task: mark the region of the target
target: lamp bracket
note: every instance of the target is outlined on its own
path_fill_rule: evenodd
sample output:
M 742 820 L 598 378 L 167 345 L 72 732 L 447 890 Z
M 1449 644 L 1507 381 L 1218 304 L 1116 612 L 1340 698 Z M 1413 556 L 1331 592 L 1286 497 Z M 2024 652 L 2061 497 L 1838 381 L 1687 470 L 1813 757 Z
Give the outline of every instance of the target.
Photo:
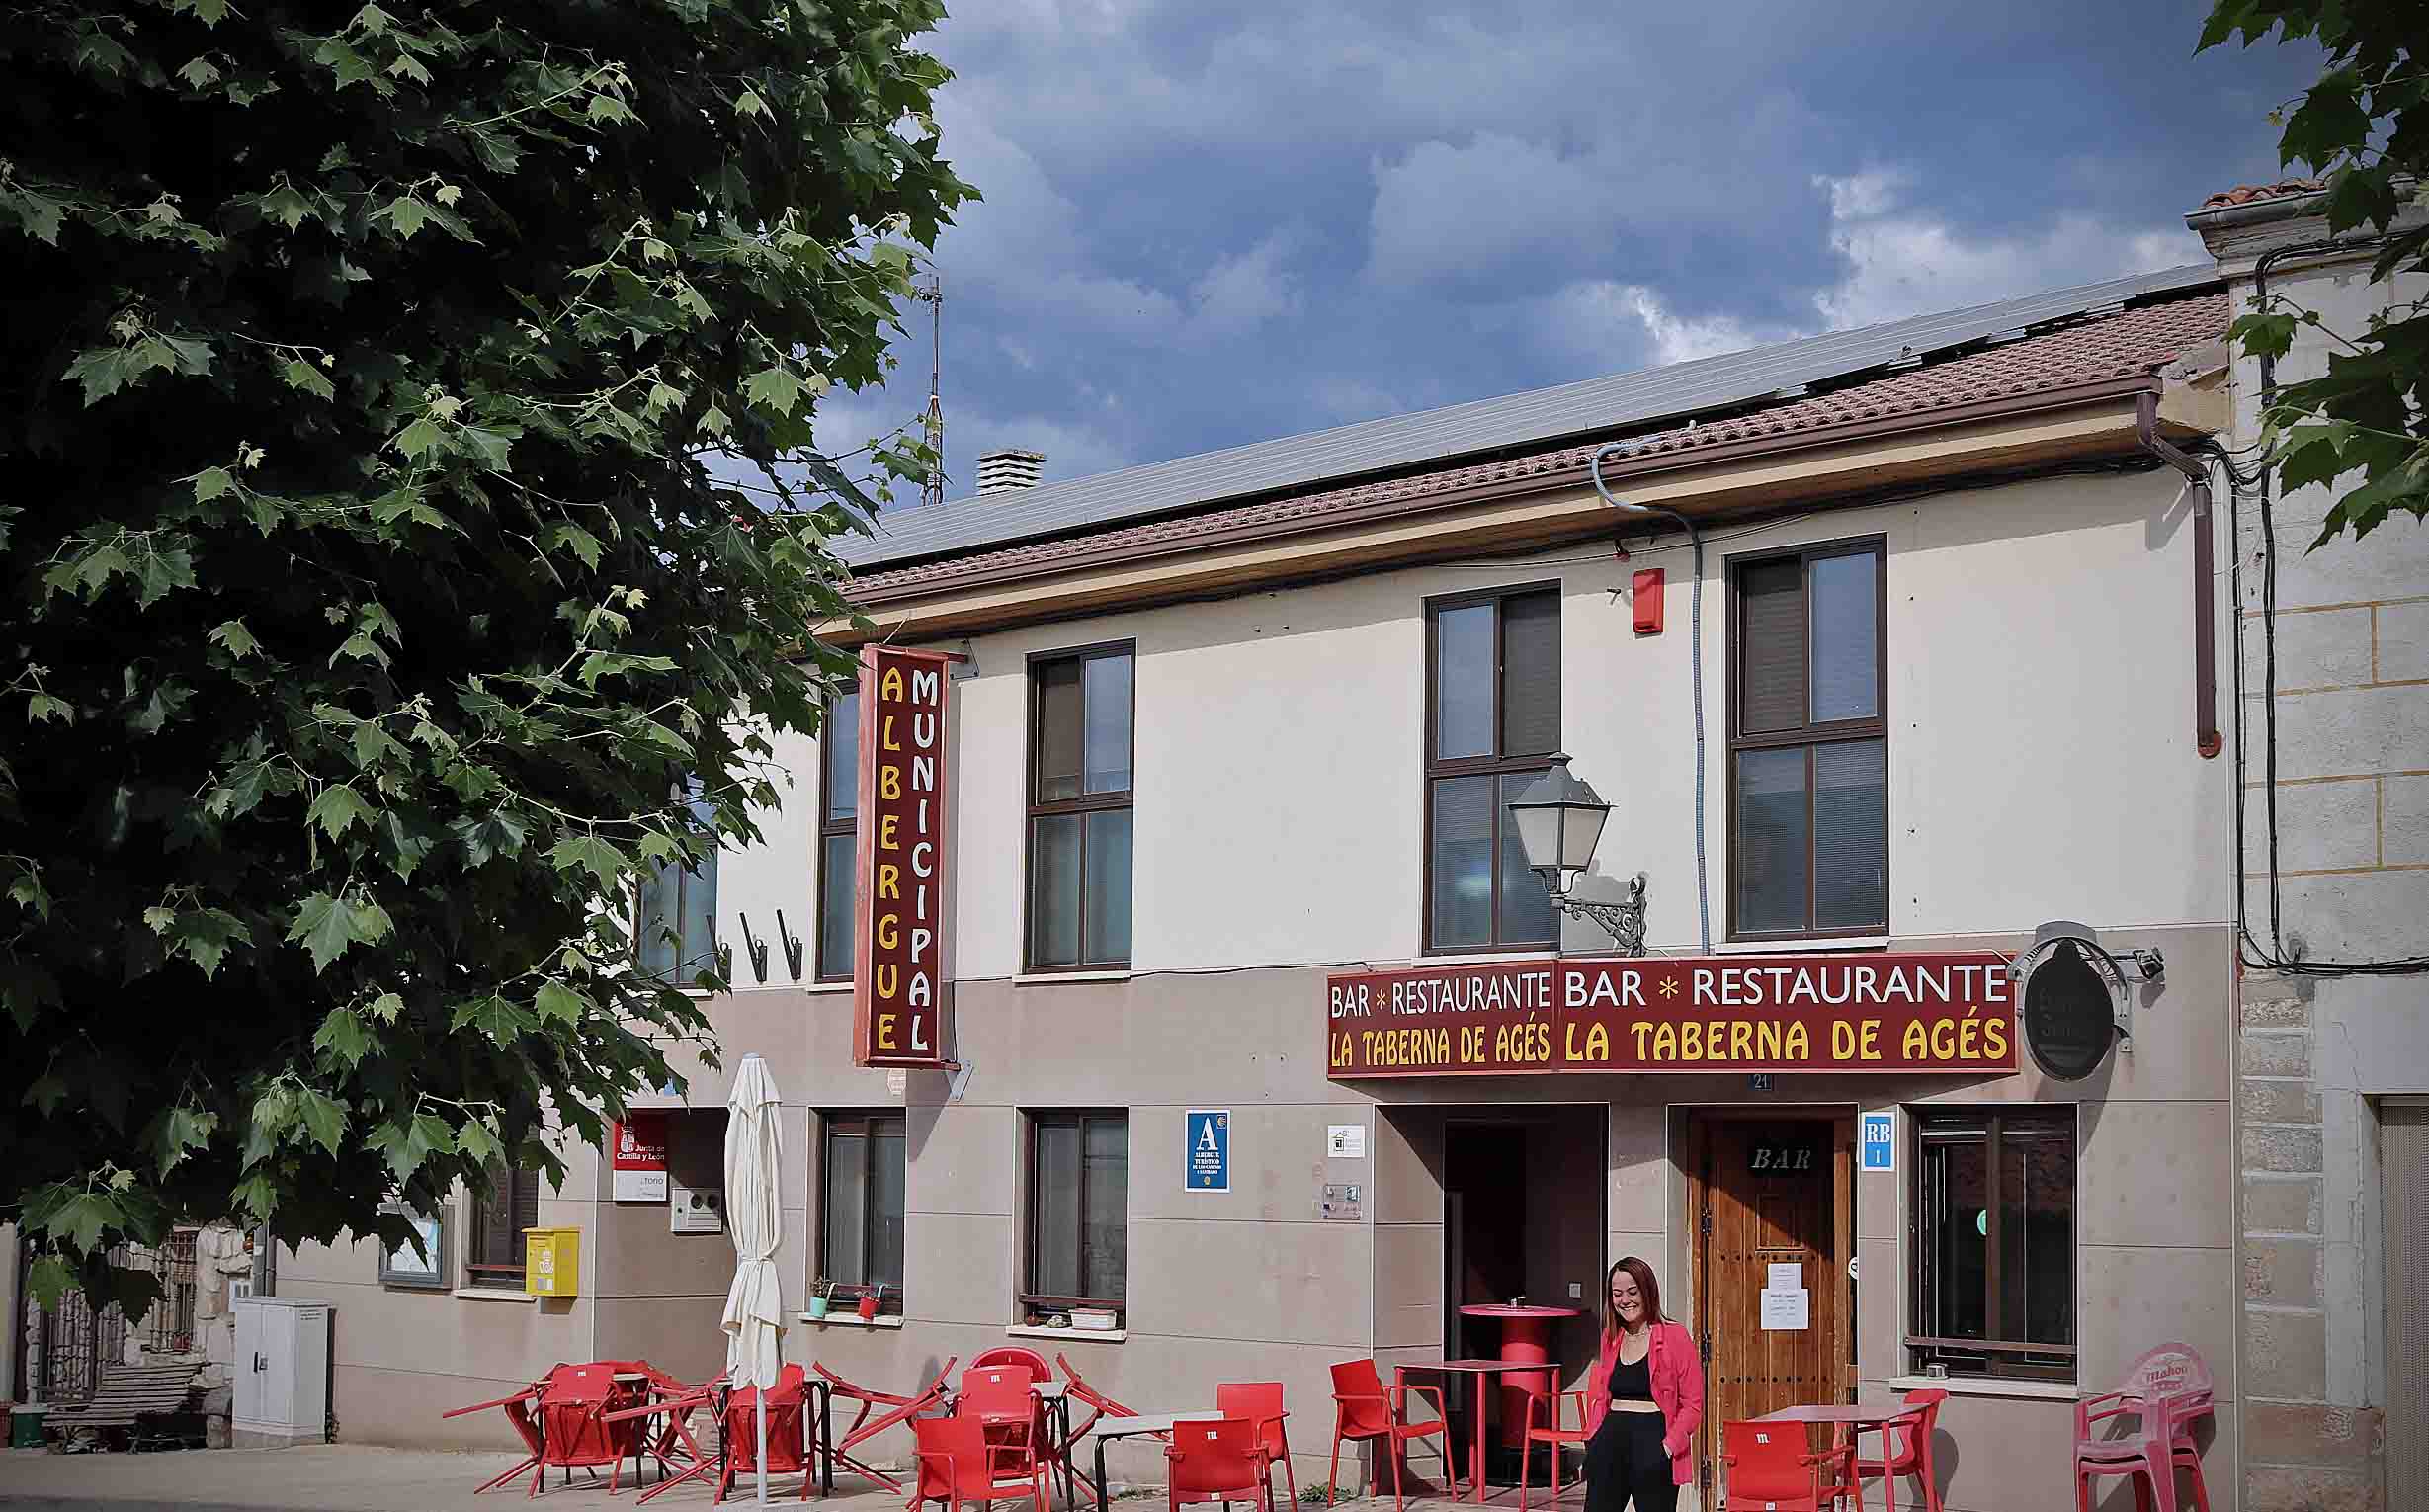
M 1627 957 L 1640 957 L 1644 955 L 1646 874 L 1639 872 L 1630 881 L 1628 898 L 1615 904 L 1579 899 L 1566 892 L 1554 892 L 1551 899 L 1561 911 L 1572 916 L 1590 919 L 1614 937 L 1620 954 Z

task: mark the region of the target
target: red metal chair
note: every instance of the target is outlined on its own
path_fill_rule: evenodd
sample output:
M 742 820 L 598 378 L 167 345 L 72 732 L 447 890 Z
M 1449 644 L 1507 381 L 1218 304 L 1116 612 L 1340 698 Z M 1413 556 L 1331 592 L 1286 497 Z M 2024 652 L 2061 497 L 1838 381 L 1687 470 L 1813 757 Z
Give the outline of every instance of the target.
M 1273 1507 L 1269 1453 L 1259 1423 L 1249 1418 L 1227 1418 L 1217 1421 L 1195 1421 L 1176 1424 L 1168 1448 L 1168 1512 L 1176 1512 L 1184 1504 L 1220 1500 L 1227 1507 L 1232 1500 L 1262 1501 L 1270 1512 Z
M 982 1424 L 990 1443 L 1015 1446 L 1028 1454 L 1038 1449 L 1037 1399 L 1030 1390 L 1031 1379 L 1025 1366 L 974 1367 L 963 1373 L 954 1410 L 956 1416 L 974 1418 Z
M 1728 1421 L 1722 1427 L 1725 1501 L 1721 1512 L 1818 1512 L 1836 1487 L 1825 1481 L 1824 1470 L 1841 1461 L 1843 1450 L 1810 1453 L 1807 1428 L 1801 1423 Z
M 1893 1479 L 1900 1476 L 1911 1476 L 1917 1481 L 1921 1505 L 1929 1512 L 1944 1512 L 1936 1477 L 1933 1453 L 1937 1413 L 1949 1391 L 1934 1388 L 1907 1392 L 1902 1401 L 1910 1410 L 1891 1425 L 1887 1459 L 1856 1457 L 1854 1461 L 1855 1491 L 1860 1502 L 1864 1481 L 1875 1477 L 1892 1483 L 1885 1489 L 1893 1501 Z
M 1107 1417 L 1133 1417 L 1139 1415 L 1136 1411 L 1098 1391 L 1085 1381 L 1063 1355 L 1056 1353 L 1055 1362 L 1066 1379 L 1065 1396 L 1070 1400 L 1077 1400 L 1090 1409 L 1087 1417 L 1070 1431 L 1061 1452 L 1067 1476 L 1083 1479 L 1076 1461 L 1070 1456 L 1069 1449 L 1101 1419 Z M 1169 1443 L 1169 1434 L 1158 1433 L 1151 1437 Z M 1101 1498 L 1105 1489 L 1100 1486 L 1093 1486 Z
M 1058 1474 L 1066 1500 L 1075 1500 L 1068 1435 L 1056 1438 L 1053 1416 L 1045 1397 L 1033 1396 L 1032 1442 L 1048 1463 L 1049 1489 Z M 1053 1379 L 1052 1369 L 1042 1355 L 1029 1349 L 1009 1346 L 990 1348 L 971 1360 L 971 1367 L 1010 1367 L 1026 1370 L 1032 1383 L 1050 1383 Z
M 971 1360 L 971 1368 L 998 1366 L 1022 1366 L 1029 1368 L 1033 1380 L 1044 1382 L 1052 1380 L 1052 1370 L 1044 1357 L 1035 1351 L 1025 1348 L 1007 1346 L 990 1348 Z
M 776 1386 L 767 1392 L 767 1469 L 770 1475 L 802 1474 L 799 1499 L 807 1499 L 818 1480 L 807 1410 L 808 1393 L 805 1375 L 800 1365 L 787 1364 L 780 1371 Z M 724 1463 L 713 1501 L 722 1501 L 736 1476 L 758 1473 L 758 1390 L 745 1386 L 727 1393 L 723 1416 Z
M 703 1448 L 691 1424 L 695 1414 L 704 1410 L 715 1414 L 715 1397 L 723 1391 L 727 1379 L 721 1375 L 701 1386 L 686 1386 L 669 1378 L 662 1382 L 653 1381 L 645 1402 L 607 1415 L 607 1420 L 662 1418 L 663 1423 L 649 1440 L 651 1456 L 659 1461 L 664 1478 L 656 1485 L 641 1492 L 635 1503 L 645 1503 L 677 1485 L 722 1471 L 721 1459 Z M 670 1462 L 682 1467 L 678 1471 L 667 1473 Z
M 607 1423 L 606 1414 L 621 1404 L 613 1366 L 599 1363 L 553 1367 L 537 1402 L 541 1442 L 538 1462 L 526 1498 L 540 1493 L 547 1467 L 561 1468 L 568 1483 L 574 1468 L 594 1472 L 602 1466 L 611 1467 L 610 1493 L 620 1484 L 621 1460 L 634 1453 L 640 1435 L 636 1426 Z
M 1278 1462 L 1285 1470 L 1290 1500 L 1296 1507 L 1298 1495 L 1287 1437 L 1284 1386 L 1278 1382 L 1217 1384 L 1215 1390 L 1215 1407 L 1224 1418 L 1245 1419 L 1257 1425 L 1270 1468 Z
M 814 1362 L 811 1368 L 829 1384 L 832 1396 L 860 1404 L 852 1423 L 830 1450 L 833 1463 L 894 1491 L 902 1490 L 900 1482 L 859 1460 L 849 1453 L 891 1429 L 922 1415 L 942 1410 L 956 1359 L 949 1357 L 935 1378 L 918 1393 L 904 1397 L 854 1385 Z M 881 1407 L 886 1409 L 872 1418 L 873 1411 Z
M 1551 1464 L 1551 1503 L 1556 1507 L 1559 1499 L 1561 1452 L 1564 1446 L 1586 1444 L 1590 1436 L 1585 1426 L 1588 1413 L 1587 1392 L 1579 1391 L 1532 1391 L 1528 1392 L 1521 1445 L 1520 1483 L 1520 1512 L 1526 1512 L 1530 1482 L 1528 1469 L 1531 1450 L 1536 1443 L 1549 1446 Z M 1574 1400 L 1578 1426 L 1572 1429 L 1560 1427 L 1560 1402 Z M 1537 1417 L 1540 1406 L 1547 1420 L 1543 1426 L 1538 1426 Z
M 2209 1504 L 2192 1425 L 2214 1414 L 2215 1383 L 2204 1360 L 2186 1344 L 2171 1342 L 2154 1347 L 2136 1362 L 2121 1389 L 2075 1403 L 2075 1477 L 2079 1512 L 2089 1512 L 2093 1481 L 2105 1475 L 2141 1476 L 2136 1504 L 2155 1512 L 2175 1512 L 2177 1470 L 2190 1470 L 2194 1507 L 2208 1512 Z
M 1331 1366 L 1336 1422 L 1328 1480 L 1328 1508 L 1336 1501 L 1340 1445 L 1381 1441 L 1389 1457 L 1393 1475 L 1395 1512 L 1401 1512 L 1405 1505 L 1403 1452 L 1409 1440 L 1436 1437 L 1443 1464 L 1446 1487 L 1456 1490 L 1457 1479 L 1448 1451 L 1447 1412 L 1439 1387 L 1384 1387 L 1374 1360 L 1360 1359 Z M 1433 1420 L 1419 1423 L 1403 1422 L 1406 1399 L 1411 1396 L 1433 1398 L 1436 1410 Z
M 929 1501 L 943 1502 L 948 1512 L 957 1512 L 960 1504 L 1031 1497 L 1038 1512 L 1047 1512 L 1043 1461 L 1013 1446 L 988 1444 L 983 1423 L 973 1416 L 913 1419 L 915 1471 L 913 1493 L 906 1507 L 913 1512 Z
M 441 1418 L 452 1418 L 491 1409 L 502 1409 L 525 1447 L 526 1459 L 477 1487 L 474 1494 L 483 1493 L 519 1476 L 522 1472 L 539 1465 L 543 1446 L 542 1431 L 533 1411 L 546 1383 L 544 1378 L 512 1395 L 445 1411 Z

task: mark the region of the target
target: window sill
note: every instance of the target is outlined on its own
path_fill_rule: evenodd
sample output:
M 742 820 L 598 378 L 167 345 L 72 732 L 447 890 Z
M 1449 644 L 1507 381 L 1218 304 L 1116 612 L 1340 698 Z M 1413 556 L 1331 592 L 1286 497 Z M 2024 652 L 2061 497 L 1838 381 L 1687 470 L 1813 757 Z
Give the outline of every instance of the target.
M 1417 959 L 1418 966 L 1480 966 L 1540 963 L 1549 965 L 1561 960 L 1560 952 L 1548 946 L 1540 948 L 1512 950 L 1481 947 L 1473 949 L 1447 948 L 1423 952 Z
M 1091 1330 L 1068 1327 L 1054 1327 L 1020 1325 L 1008 1325 L 1005 1331 L 1008 1336 L 1056 1339 L 1072 1339 L 1095 1342 L 1117 1343 L 1127 1339 L 1127 1329 Z
M 1953 1395 L 2075 1401 L 2081 1390 L 2076 1384 L 2051 1381 L 1973 1377 L 1937 1378 L 1918 1375 L 1901 1375 L 1889 1378 L 1885 1384 L 1893 1390 L 1945 1389 Z
M 488 1287 L 460 1287 L 453 1290 L 451 1295 L 459 1299 L 521 1303 L 529 1304 L 539 1301 L 536 1296 L 517 1290 Z
M 1134 973 L 1129 968 L 1070 970 L 1018 973 L 1012 979 L 1014 986 L 1101 982 L 1118 982 L 1130 980 Z
M 833 994 L 850 993 L 856 984 L 850 979 L 833 981 L 811 981 L 799 983 L 797 989 L 803 992 L 813 994 Z
M 1892 942 L 1888 935 L 1795 937 L 1776 939 L 1717 942 L 1712 948 L 1712 955 L 1785 955 L 1839 951 L 1876 952 L 1886 949 Z
M 814 1317 L 805 1311 L 796 1315 L 801 1323 L 819 1326 L 841 1326 L 872 1329 L 901 1329 L 904 1325 L 904 1318 L 898 1314 L 881 1314 L 874 1320 L 863 1320 L 855 1310 L 840 1313 L 830 1312 L 823 1317 Z

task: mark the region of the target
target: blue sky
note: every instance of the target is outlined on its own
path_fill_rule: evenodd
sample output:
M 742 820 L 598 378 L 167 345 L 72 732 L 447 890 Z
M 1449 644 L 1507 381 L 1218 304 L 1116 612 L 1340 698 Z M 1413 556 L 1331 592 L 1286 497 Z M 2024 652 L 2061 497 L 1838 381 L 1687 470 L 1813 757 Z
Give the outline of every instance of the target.
M 933 42 L 957 75 L 938 103 L 947 155 L 984 194 L 940 240 L 950 498 L 972 492 L 976 453 L 1007 445 L 1043 451 L 1052 479 L 2203 259 L 2181 216 L 2211 191 L 2278 175 L 2268 111 L 2316 74 L 2314 49 L 2191 50 L 2207 7 L 2197 3 L 1704 3 L 1659 8 L 1549 1 L 965 0 Z M 930 348 L 922 309 L 887 390 L 827 396 L 818 421 L 824 446 L 842 451 L 919 414 Z

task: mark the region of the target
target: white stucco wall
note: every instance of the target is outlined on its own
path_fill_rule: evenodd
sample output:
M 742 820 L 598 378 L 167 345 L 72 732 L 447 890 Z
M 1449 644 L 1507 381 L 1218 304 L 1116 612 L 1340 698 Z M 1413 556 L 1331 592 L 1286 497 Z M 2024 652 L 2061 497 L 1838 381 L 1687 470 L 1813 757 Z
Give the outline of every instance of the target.
M 1420 952 L 1424 604 L 1430 597 L 1503 584 L 1556 581 L 1562 589 L 1563 745 L 1615 808 L 1598 858 L 1606 872 L 1649 872 L 1649 940 L 1656 950 L 1696 946 L 1688 553 L 1683 544 L 1620 560 L 1593 545 L 1520 560 L 1377 573 L 1345 581 L 977 636 L 974 673 L 955 683 L 953 977 L 1010 978 L 1021 971 L 1028 656 L 1124 637 L 1137 642 L 1133 970 L 1145 972 L 1411 959 Z M 1726 921 L 1727 560 L 1733 553 L 1878 534 L 1887 541 L 1891 933 L 1904 937 L 1997 933 L 2063 916 L 2115 927 L 2222 920 L 2231 908 L 2224 828 L 2228 766 L 2193 751 L 2189 540 L 2174 473 L 2044 480 L 1716 531 L 1706 561 L 1707 837 L 1716 940 Z M 739 948 L 738 912 L 767 939 L 779 904 L 799 933 L 812 927 L 815 742 L 789 738 L 782 747 L 798 774 L 788 807 L 763 818 L 768 843 L 727 855 L 719 881 L 720 929 Z M 1638 566 L 1669 569 L 1667 629 L 1658 638 L 1633 635 L 1624 591 Z M 1593 926 L 1571 923 L 1569 949 L 1593 949 Z M 770 985 L 792 986 L 775 950 Z

